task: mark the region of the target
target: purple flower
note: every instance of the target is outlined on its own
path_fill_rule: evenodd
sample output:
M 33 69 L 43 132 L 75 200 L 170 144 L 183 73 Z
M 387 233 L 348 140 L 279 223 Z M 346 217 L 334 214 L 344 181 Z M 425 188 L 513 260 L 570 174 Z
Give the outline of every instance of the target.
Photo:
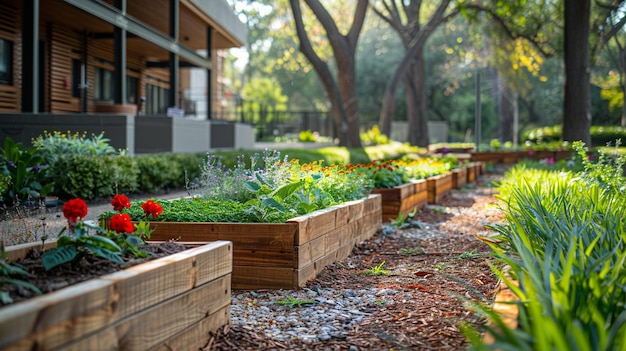
M 39 172 L 41 169 L 40 165 L 36 164 L 38 165 L 36 165 L 32 167 L 32 171 L 35 173 L 39 173 Z
M 16 168 L 15 162 L 14 164 L 12 161 L 7 161 L 7 165 L 12 168 Z

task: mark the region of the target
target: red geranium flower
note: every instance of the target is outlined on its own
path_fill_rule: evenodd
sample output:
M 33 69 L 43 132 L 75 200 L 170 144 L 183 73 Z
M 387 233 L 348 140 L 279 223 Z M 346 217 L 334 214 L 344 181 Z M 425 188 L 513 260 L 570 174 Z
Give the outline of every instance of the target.
M 115 211 L 120 211 L 124 209 L 125 208 L 130 208 L 131 206 L 130 200 L 124 195 L 120 194 L 116 194 L 113 198 L 111 203 Z
M 110 229 L 119 232 L 123 232 L 130 233 L 134 232 L 134 226 L 132 222 L 129 214 L 114 214 L 110 221 Z
M 142 207 L 142 208 L 144 212 L 147 216 L 152 215 L 153 218 L 155 218 L 163 212 L 162 206 L 156 202 L 152 200 L 148 200 L 140 206 Z
M 82 199 L 78 198 L 74 198 L 66 202 L 63 206 L 62 210 L 64 215 L 70 222 L 75 223 L 80 219 L 84 218 L 88 214 L 88 209 L 86 203 Z

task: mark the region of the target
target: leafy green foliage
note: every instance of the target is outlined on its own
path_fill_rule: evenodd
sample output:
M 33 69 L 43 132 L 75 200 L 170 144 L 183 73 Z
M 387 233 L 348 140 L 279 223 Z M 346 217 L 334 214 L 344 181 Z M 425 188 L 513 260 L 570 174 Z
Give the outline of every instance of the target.
M 367 270 L 363 271 L 363 274 L 376 276 L 385 275 L 389 275 L 390 271 L 383 269 L 384 264 L 385 266 L 386 261 L 382 261 L 379 265 L 372 267 Z
M 562 139 L 562 129 L 561 125 L 556 125 L 552 126 L 547 126 L 529 130 L 523 133 L 522 140 L 526 141 L 527 147 L 553 142 L 561 143 Z M 591 144 L 594 146 L 615 145 L 617 140 L 626 140 L 626 128 L 615 126 L 597 126 L 597 125 L 590 128 Z
M 123 249 L 107 236 L 107 231 L 91 223 L 80 221 L 73 226 L 72 233 L 72 237 L 62 234 L 65 232 L 65 228 L 61 233 L 57 242 L 57 247 L 43 253 L 42 260 L 45 269 L 49 270 L 59 265 L 71 262 L 75 264 L 87 255 L 94 255 L 116 263 L 123 263 L 121 256 Z M 89 229 L 94 230 L 97 234 L 89 234 Z
M 41 291 L 37 287 L 30 283 L 14 277 L 19 276 L 30 276 L 30 274 L 19 265 L 15 263 L 11 263 L 7 261 L 3 243 L 0 240 L 0 288 L 4 285 L 14 285 L 23 287 L 31 290 L 37 294 L 41 294 Z M 0 304 L 8 304 L 14 302 L 8 293 L 8 292 L 0 290 Z
M 0 171 L 4 176 L 4 183 L 8 179 L 10 182 L 8 188 L 1 195 L 10 201 L 21 201 L 31 199 L 38 199 L 51 191 L 54 184 L 50 183 L 46 184 L 42 184 L 45 170 L 44 160 L 38 153 L 35 147 L 26 148 L 20 143 L 15 143 L 10 137 L 6 137 L 4 144 L 4 148 L 0 148 Z
M 618 184 L 623 182 L 620 169 L 611 169 L 621 163 L 602 161 L 594 164 L 588 161 L 585 151 L 579 150 L 586 168 L 579 173 L 543 170 L 514 167 L 506 176 L 499 188 L 500 196 L 506 205 L 506 224 L 491 227 L 499 234 L 500 244 L 490 244 L 496 257 L 511 269 L 506 272 L 495 269 L 501 279 L 519 298 L 519 329 L 509 330 L 495 313 L 483 308 L 478 309 L 496 324 L 497 328 L 488 327 L 487 332 L 495 337 L 496 343 L 488 347 L 509 350 L 622 350 L 626 344 L 626 261 L 626 218 L 622 215 L 626 209 L 626 201 Z M 481 342 L 471 337 L 477 349 L 488 349 Z M 512 284 L 513 278 L 520 284 Z
M 51 133 L 46 131 L 44 134 L 39 136 L 33 140 L 33 144 L 40 152 L 42 156 L 48 163 L 52 163 L 57 158 L 65 155 L 74 154 L 81 154 L 95 156 L 115 156 L 123 153 L 110 146 L 110 139 L 104 137 L 104 132 L 97 135 L 93 134 L 88 137 L 85 131 L 82 134 L 69 132 L 65 133 L 55 131 Z

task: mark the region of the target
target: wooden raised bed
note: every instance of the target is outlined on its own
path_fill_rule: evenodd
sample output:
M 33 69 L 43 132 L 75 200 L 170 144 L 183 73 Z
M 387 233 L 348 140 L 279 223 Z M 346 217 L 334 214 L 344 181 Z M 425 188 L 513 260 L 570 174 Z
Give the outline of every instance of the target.
M 467 171 L 467 181 L 468 183 L 472 183 L 476 181 L 478 176 L 479 171 L 478 173 L 479 168 L 476 167 L 477 162 L 471 162 L 473 163 L 469 163 L 466 165 Z
M 452 186 L 454 189 L 458 189 L 463 187 L 467 182 L 467 175 L 468 171 L 467 167 L 463 166 L 464 167 L 456 168 L 451 170 L 452 176 Z
M 182 350 L 196 350 L 205 346 L 209 339 L 209 334 L 230 322 L 232 243 L 220 241 L 187 250 L 67 287 L 57 291 L 4 307 L 0 308 L 0 350 L 144 350 L 158 348 Z M 40 247 L 41 243 L 34 243 L 34 247 Z M 27 252 L 22 246 L 21 252 Z
M 321 270 L 329 264 L 347 258 L 355 245 L 368 239 L 382 228 L 382 218 L 381 195 L 373 194 L 367 198 L 346 203 L 289 220 L 285 223 L 274 224 L 258 223 L 208 223 L 154 222 L 150 225 L 155 229 L 150 240 L 159 241 L 174 239 L 184 242 L 209 242 L 219 240 L 227 240 L 233 242 L 233 262 L 232 289 L 289 289 L 301 287 L 309 280 L 314 279 Z
M 427 178 L 428 204 L 436 204 L 441 202 L 442 197 L 446 194 L 452 189 L 453 185 L 452 177 L 452 173 L 448 172 L 440 175 Z
M 422 179 L 414 182 L 400 185 L 393 188 L 383 189 L 374 189 L 373 193 L 382 195 L 382 220 L 385 222 L 398 218 L 398 214 L 401 213 L 404 217 L 413 211 L 422 207 L 427 204 L 428 198 L 426 179 Z

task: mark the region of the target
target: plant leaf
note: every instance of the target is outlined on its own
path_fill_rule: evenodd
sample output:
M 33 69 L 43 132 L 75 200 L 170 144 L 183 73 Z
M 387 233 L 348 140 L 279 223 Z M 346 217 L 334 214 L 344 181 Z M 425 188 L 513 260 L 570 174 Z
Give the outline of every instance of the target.
M 42 257 L 42 262 L 46 270 L 49 270 L 57 266 L 71 261 L 77 257 L 77 251 L 75 247 L 69 246 L 62 246 L 45 251 Z

